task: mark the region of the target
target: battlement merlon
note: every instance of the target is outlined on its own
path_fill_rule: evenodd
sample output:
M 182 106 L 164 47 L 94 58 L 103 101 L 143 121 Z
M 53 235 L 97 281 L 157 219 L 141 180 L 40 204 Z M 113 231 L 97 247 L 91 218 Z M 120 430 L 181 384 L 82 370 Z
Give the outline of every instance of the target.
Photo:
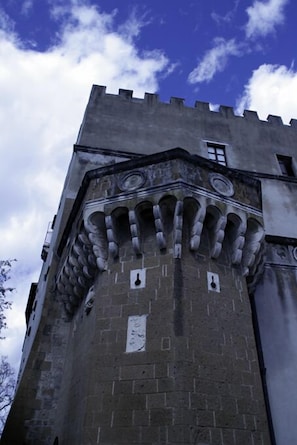
M 245 110 L 243 116 L 236 115 L 232 107 L 220 106 L 218 111 L 211 111 L 209 103 L 196 101 L 195 106 L 191 107 L 186 106 L 183 99 L 174 97 L 170 98 L 170 103 L 161 102 L 157 94 L 146 93 L 142 99 L 133 97 L 133 91 L 120 89 L 118 94 L 106 94 L 106 87 L 93 85 L 79 134 L 77 144 L 94 148 L 112 149 L 124 152 L 147 155 L 168 150 L 179 145 L 190 153 L 208 157 L 202 141 L 211 141 L 224 144 L 229 147 L 228 165 L 233 168 L 241 168 L 244 164 L 249 171 L 257 171 L 259 165 L 264 164 L 257 156 L 266 155 L 272 152 L 291 156 L 295 156 L 295 145 L 297 130 L 297 120 L 292 119 L 289 125 L 284 125 L 281 117 L 269 115 L 266 121 L 260 120 L 256 112 Z M 252 161 L 246 151 L 247 146 L 256 148 Z M 280 153 L 280 147 L 285 152 Z M 261 150 L 256 149 L 261 146 Z

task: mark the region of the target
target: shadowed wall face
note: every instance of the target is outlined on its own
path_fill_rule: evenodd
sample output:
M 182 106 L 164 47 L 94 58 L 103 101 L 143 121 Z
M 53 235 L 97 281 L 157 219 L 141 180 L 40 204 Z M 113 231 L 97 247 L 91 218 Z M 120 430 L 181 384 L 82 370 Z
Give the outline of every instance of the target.
M 268 263 L 265 268 L 265 272 L 262 279 L 255 292 L 255 302 L 263 352 L 264 362 L 266 369 L 266 378 L 271 410 L 277 444 L 294 444 L 296 440 L 296 415 L 297 397 L 295 385 L 297 366 L 297 325 L 296 282 L 297 260 L 296 249 L 295 245 L 268 243 L 266 251 L 266 255 Z

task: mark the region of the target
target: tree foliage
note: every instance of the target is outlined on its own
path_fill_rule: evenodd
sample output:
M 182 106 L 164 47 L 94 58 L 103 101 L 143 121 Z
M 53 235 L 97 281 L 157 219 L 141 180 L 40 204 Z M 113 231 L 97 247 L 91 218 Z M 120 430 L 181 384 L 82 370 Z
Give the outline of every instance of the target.
M 7 360 L 7 357 L 2 356 L 0 364 L 0 423 L 0 432 L 3 429 L 9 409 L 13 400 L 16 381 L 15 383 L 15 372 Z
M 3 429 L 9 409 L 13 399 L 15 386 L 15 372 L 14 370 L 7 360 L 7 357 L 2 356 L 0 364 L 0 432 Z M 10 309 L 12 305 L 9 296 L 14 289 L 6 285 L 10 277 L 10 272 L 13 260 L 0 260 L 0 339 L 5 339 L 2 335 L 2 330 L 6 328 L 6 310 Z
M 0 260 L 0 337 L 3 329 L 7 327 L 6 322 L 6 313 L 5 315 L 6 310 L 11 308 L 12 302 L 8 299 L 8 295 L 13 291 L 13 288 L 6 286 L 6 282 L 9 280 L 12 263 L 13 260 Z

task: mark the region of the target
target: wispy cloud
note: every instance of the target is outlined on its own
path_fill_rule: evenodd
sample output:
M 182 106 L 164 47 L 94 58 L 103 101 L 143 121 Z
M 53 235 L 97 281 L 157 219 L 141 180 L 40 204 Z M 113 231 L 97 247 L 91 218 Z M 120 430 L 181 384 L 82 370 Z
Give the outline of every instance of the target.
M 218 14 L 218 13 L 214 11 L 211 13 L 211 17 L 217 24 L 228 23 L 232 22 L 237 11 L 239 3 L 240 0 L 235 0 L 233 8 L 225 13 L 225 15 Z
M 285 123 L 289 123 L 292 118 L 297 118 L 297 106 L 294 92 L 297 90 L 297 71 L 292 67 L 288 68 L 282 65 L 276 65 L 264 64 L 254 71 L 245 88 L 243 95 L 239 98 L 237 106 L 237 112 L 242 113 L 244 109 L 251 109 L 257 111 L 261 119 L 266 119 L 269 114 L 280 115 Z
M 28 15 L 31 10 L 33 6 L 33 0 L 24 0 L 22 4 L 21 9 L 22 14 L 27 15 Z
M 13 33 L 14 27 L 14 23 L 1 7 L 0 8 L 0 33 L 6 32 L 9 33 Z
M 253 5 L 247 8 L 246 11 L 248 15 L 248 21 L 245 27 L 246 38 L 252 38 L 263 37 L 275 31 L 275 28 L 279 25 L 283 24 L 285 19 L 284 13 L 284 9 L 289 0 L 270 0 L 265 2 L 256 0 Z
M 227 40 L 220 38 L 216 38 L 214 41 L 214 47 L 207 52 L 194 70 L 190 73 L 188 77 L 188 81 L 193 84 L 196 83 L 207 82 L 211 81 L 214 76 L 217 72 L 223 71 L 227 63 L 230 56 L 240 56 L 242 53 L 242 46 L 236 43 L 235 39 Z

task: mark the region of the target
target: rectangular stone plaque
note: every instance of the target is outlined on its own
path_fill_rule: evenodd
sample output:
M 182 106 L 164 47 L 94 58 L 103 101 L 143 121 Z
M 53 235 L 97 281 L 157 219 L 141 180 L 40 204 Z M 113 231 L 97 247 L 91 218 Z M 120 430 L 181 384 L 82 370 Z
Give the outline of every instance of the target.
M 129 316 L 128 320 L 127 337 L 126 348 L 126 352 L 138 352 L 145 351 L 146 341 L 146 321 L 147 315 L 142 315 L 140 316 Z

